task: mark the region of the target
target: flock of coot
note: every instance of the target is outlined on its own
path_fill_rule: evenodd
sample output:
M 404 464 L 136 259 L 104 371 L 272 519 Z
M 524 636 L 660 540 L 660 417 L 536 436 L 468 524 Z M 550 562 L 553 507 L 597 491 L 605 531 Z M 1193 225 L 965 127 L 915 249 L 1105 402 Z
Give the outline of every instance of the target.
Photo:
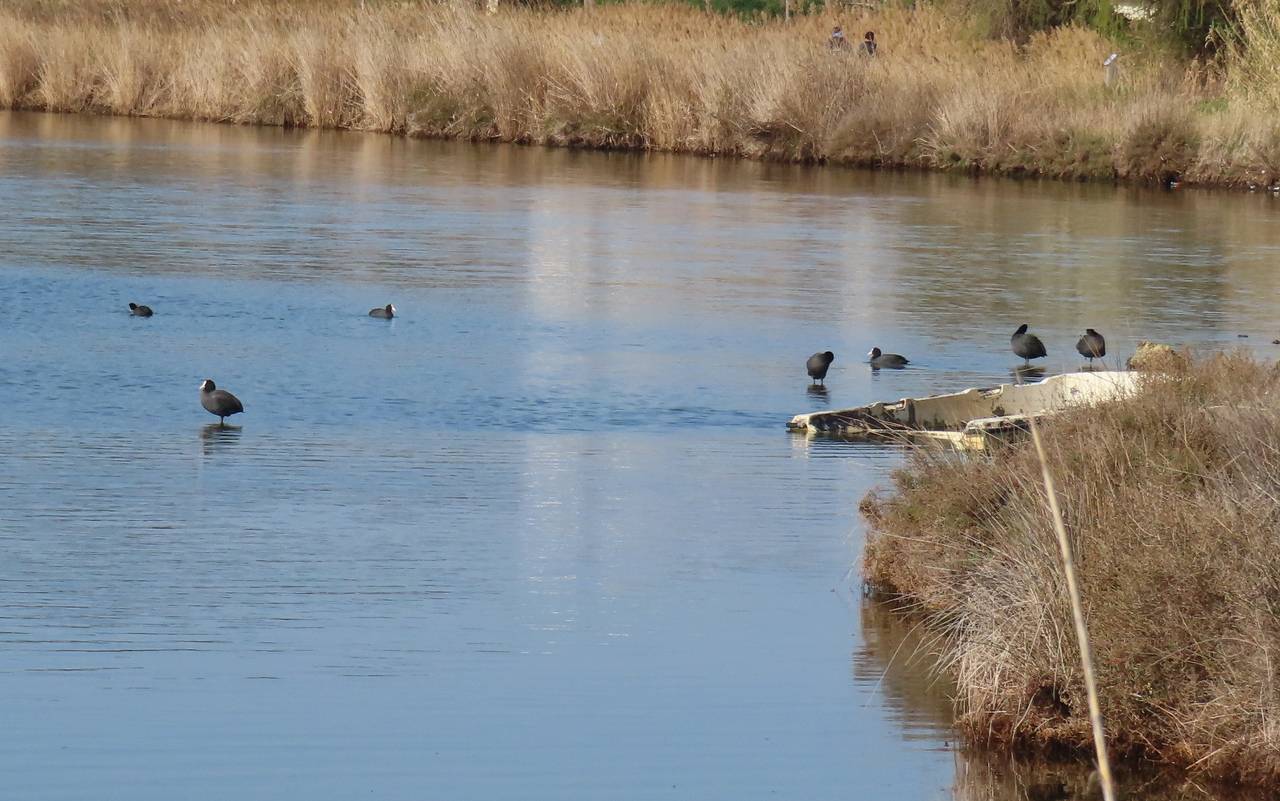
M 230 392 L 217 388 L 213 380 L 205 379 L 200 386 L 201 405 L 207 411 L 219 417 L 219 423 L 224 424 L 227 417 L 244 411 L 241 401 Z M 1010 341 L 1012 351 L 1029 365 L 1031 359 L 1046 357 L 1047 352 L 1043 342 L 1033 334 L 1029 333 L 1027 323 L 1018 327 Z M 1106 355 L 1105 338 L 1094 329 L 1088 328 L 1076 345 L 1077 352 L 1091 361 Z M 806 362 L 806 372 L 815 384 L 822 385 L 836 354 L 830 351 L 814 353 Z M 910 360 L 898 354 L 885 353 L 877 346 L 867 354 L 868 362 L 872 369 L 901 369 L 910 364 Z M 389 303 L 384 306 L 371 309 L 367 314 L 373 318 L 390 319 L 395 318 L 395 306 Z M 154 313 L 150 306 L 129 302 L 130 315 L 150 318 Z
M 1036 335 L 1029 333 L 1027 323 L 1019 326 L 1010 339 L 1011 350 L 1029 366 L 1031 359 L 1043 358 L 1048 354 L 1043 343 Z M 1076 344 L 1076 350 L 1083 357 L 1088 358 L 1091 365 L 1094 358 L 1100 358 L 1106 355 L 1105 337 L 1093 328 L 1088 328 Z M 835 359 L 833 351 L 817 352 L 809 357 L 806 363 L 806 371 L 815 384 L 823 385 L 830 366 Z M 874 347 L 867 355 L 869 364 L 873 370 L 885 368 L 898 370 L 905 367 L 911 362 L 899 354 L 883 353 L 879 347 Z
M 1033 334 L 1029 333 L 1027 324 L 1022 324 L 1011 337 L 1011 350 L 1029 365 L 1031 359 L 1041 358 L 1047 355 L 1043 342 Z M 1106 354 L 1106 344 L 1104 336 L 1092 328 L 1086 328 L 1085 333 L 1076 343 L 1076 350 L 1083 357 L 1087 358 L 1091 365 L 1094 358 L 1103 358 Z
M 219 424 L 224 426 L 226 418 L 244 411 L 243 403 L 233 394 L 217 387 L 213 379 L 204 379 L 200 385 L 200 401 L 203 408 L 210 413 L 219 417 Z M 372 309 L 368 313 L 371 318 L 392 319 L 395 315 L 395 308 L 391 303 L 385 306 Z M 148 306 L 131 302 L 127 305 L 131 315 L 139 317 L 151 317 L 155 312 Z

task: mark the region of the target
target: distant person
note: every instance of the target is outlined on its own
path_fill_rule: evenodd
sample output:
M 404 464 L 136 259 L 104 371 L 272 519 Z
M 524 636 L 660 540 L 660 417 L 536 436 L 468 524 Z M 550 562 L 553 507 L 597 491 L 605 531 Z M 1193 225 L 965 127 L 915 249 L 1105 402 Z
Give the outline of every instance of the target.
M 833 28 L 828 45 L 831 50 L 847 50 L 850 46 L 848 39 L 846 38 L 841 26 L 838 25 Z
M 877 51 L 877 44 L 875 40 L 875 33 L 872 31 L 868 31 L 864 34 L 864 38 L 859 47 L 859 54 L 867 56 L 875 56 Z

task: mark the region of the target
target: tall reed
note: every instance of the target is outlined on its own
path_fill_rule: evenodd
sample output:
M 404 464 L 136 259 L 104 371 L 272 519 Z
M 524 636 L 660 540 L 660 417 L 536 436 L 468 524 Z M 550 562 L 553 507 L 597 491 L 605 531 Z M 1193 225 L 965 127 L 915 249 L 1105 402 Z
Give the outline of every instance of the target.
M 506 6 L 491 16 L 466 3 L 374 0 L 145 0 L 12 0 L 0 10 L 0 107 L 186 118 L 236 123 L 337 127 L 425 136 L 610 148 L 646 149 L 783 160 L 1091 178 L 1243 184 L 1274 183 L 1275 128 L 1250 108 L 1266 98 L 1240 80 L 1224 109 L 1220 76 L 1157 53 L 1124 53 L 1121 84 L 1105 88 L 1101 62 L 1116 45 L 1092 31 L 1070 26 L 1038 34 L 1021 44 L 985 37 L 976 23 L 932 7 L 853 10 L 796 17 L 791 23 L 738 20 L 676 5 L 612 5 L 586 10 L 548 11 Z M 882 45 L 876 59 L 826 48 L 826 37 L 836 22 L 852 31 L 875 30 Z
M 1033 416 L 1029 421 L 1030 434 L 1040 466 L 1045 495 L 1057 541 L 1075 632 L 1098 773 L 1105 801 L 1116 801 L 1116 791 L 1107 748 L 1104 722 L 1098 691 L 1092 650 L 1077 573 L 1075 554 L 1059 503 L 1057 489 L 1045 450 L 1038 421 Z

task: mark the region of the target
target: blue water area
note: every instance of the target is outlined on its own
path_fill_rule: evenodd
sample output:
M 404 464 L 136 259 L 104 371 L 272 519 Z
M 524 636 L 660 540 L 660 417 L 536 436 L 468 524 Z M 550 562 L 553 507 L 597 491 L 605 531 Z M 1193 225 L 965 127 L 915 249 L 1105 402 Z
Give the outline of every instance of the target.
M 901 670 L 901 643 L 861 600 L 856 565 L 864 534 L 856 502 L 901 460 L 897 450 L 791 436 L 783 423 L 796 413 L 1009 380 L 1011 330 L 1029 321 L 1049 346 L 1051 370 L 1078 367 L 1072 344 L 1086 325 L 1105 331 L 1114 365 L 1140 340 L 1273 348 L 1274 204 L 1267 200 L 860 173 L 655 156 L 611 155 L 151 121 L 0 113 L 0 297 L 5 298 L 0 350 L 0 692 L 5 700 L 0 762 L 7 798 L 736 799 L 949 798 L 958 779 L 945 689 L 925 670 Z M 246 409 L 222 428 L 198 403 L 204 377 L 239 396 Z M 804 359 L 827 348 L 838 354 L 823 392 L 809 388 Z M 863 355 L 875 344 L 913 359 L 904 371 L 870 371 Z M 366 313 L 391 301 L 400 313 L 388 322 Z M 152 305 L 154 318 L 130 317 L 128 301 Z

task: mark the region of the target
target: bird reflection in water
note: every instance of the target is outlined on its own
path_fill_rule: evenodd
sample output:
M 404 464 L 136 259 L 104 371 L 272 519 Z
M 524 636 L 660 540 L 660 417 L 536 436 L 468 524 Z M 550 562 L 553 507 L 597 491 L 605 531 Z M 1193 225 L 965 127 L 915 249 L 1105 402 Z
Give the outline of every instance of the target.
M 1025 365 L 1020 365 L 1011 369 L 1011 374 L 1015 382 L 1026 383 L 1037 381 L 1045 377 L 1046 373 L 1046 368 L 1037 366 Z
M 238 443 L 242 432 L 242 427 L 226 425 L 219 423 L 211 423 L 201 427 L 200 434 L 202 452 L 207 455 L 229 448 Z
M 807 386 L 806 393 L 809 397 L 819 399 L 824 401 L 829 398 L 829 393 L 828 388 L 820 384 L 814 383 Z

